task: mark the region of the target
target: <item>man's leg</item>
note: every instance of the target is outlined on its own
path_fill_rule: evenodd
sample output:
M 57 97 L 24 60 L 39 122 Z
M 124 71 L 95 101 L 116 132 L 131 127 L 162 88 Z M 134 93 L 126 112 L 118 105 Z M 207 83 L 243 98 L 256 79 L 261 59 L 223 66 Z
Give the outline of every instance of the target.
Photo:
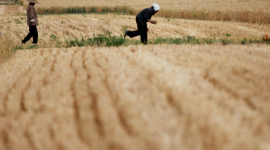
M 141 31 L 140 37 L 141 35 L 141 41 L 143 44 L 147 44 L 147 27 L 145 28 L 141 28 L 140 32 Z
M 131 38 L 135 37 L 139 35 L 140 35 L 140 34 L 139 30 L 135 30 L 137 31 L 127 31 L 126 34 L 128 36 Z
M 140 30 L 141 26 L 138 20 L 136 20 L 137 26 L 137 30 L 133 31 L 126 31 L 125 36 L 127 35 L 128 36 L 131 38 L 135 37 L 141 34 Z
M 31 31 L 33 35 L 33 42 L 31 43 L 37 44 L 38 40 L 38 34 L 37 27 L 36 26 L 32 26 L 32 31 Z
M 29 26 L 29 33 L 28 34 L 22 41 L 23 44 L 30 40 L 30 39 L 33 35 L 31 31 L 31 26 Z

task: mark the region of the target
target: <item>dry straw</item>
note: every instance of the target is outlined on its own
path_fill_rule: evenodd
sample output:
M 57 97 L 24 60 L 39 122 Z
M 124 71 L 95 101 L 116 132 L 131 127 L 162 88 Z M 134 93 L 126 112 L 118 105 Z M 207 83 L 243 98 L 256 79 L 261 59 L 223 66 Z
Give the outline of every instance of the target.
M 1 42 L 0 51 L 0 62 L 3 62 L 4 61 L 13 55 L 15 51 L 14 50 L 14 46 L 15 46 L 13 41 L 10 39 L 6 37 L 4 32 L 1 32 L 0 35 L 0 44 Z
M 225 10 L 221 11 L 215 10 L 184 10 L 166 9 L 162 9 L 164 10 L 160 10 L 157 16 L 161 17 L 170 18 L 187 19 L 196 20 L 200 20 L 223 21 L 230 21 L 245 22 L 252 23 L 269 24 L 270 22 L 270 13 L 269 11 L 259 10 Z M 38 8 L 37 13 L 40 14 L 55 14 L 78 13 L 114 13 L 128 15 L 136 15 L 138 14 L 140 10 L 136 10 L 128 6 L 117 6 L 113 7 L 101 6 L 93 6 L 89 7 L 56 7 L 42 8 Z
M 235 11 L 231 10 L 218 11 L 200 10 L 179 10 L 181 11 L 173 10 L 161 10 L 157 15 L 161 17 L 172 18 L 181 18 L 195 20 L 203 20 L 222 21 L 235 21 L 239 22 L 258 23 L 263 23 L 267 24 L 270 23 L 270 12 L 257 10 L 258 11 L 253 10 L 249 11 L 250 10 L 242 10 L 244 11 L 238 10 Z

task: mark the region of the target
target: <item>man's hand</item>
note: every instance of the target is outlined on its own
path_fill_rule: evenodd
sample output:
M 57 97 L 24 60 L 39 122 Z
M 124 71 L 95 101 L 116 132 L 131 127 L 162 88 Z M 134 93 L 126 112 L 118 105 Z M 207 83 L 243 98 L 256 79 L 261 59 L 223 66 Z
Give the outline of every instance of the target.
M 153 20 L 149 20 L 149 22 L 153 24 L 157 24 L 157 21 Z
M 34 26 L 35 24 L 35 19 L 31 19 L 30 24 L 30 26 Z

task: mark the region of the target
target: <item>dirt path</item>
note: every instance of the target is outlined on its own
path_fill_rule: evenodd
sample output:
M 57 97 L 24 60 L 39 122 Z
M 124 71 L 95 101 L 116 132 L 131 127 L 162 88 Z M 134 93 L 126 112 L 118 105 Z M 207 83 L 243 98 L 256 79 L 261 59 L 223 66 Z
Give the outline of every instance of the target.
M 270 121 L 269 117 L 270 97 L 269 93 L 270 89 L 270 54 L 268 46 L 188 46 L 161 45 L 163 46 L 135 46 L 116 48 L 90 48 L 51 49 L 24 51 L 20 51 L 9 61 L 0 65 L 1 76 L 0 81 L 0 150 L 36 150 L 59 149 L 71 150 L 78 149 L 82 150 L 93 149 L 126 149 L 133 150 L 141 149 L 174 150 L 178 149 L 197 150 L 215 149 L 226 150 L 240 149 L 251 150 L 265 150 L 270 149 Z

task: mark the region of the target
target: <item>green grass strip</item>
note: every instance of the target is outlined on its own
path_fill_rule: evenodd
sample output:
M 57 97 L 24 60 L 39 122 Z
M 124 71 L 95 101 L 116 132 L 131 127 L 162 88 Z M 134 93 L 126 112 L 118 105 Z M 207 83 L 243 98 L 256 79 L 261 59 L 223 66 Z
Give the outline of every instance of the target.
M 54 47 L 60 48 L 81 47 L 89 46 L 100 47 L 115 47 L 133 45 L 143 44 L 139 41 L 141 40 L 136 40 L 127 38 L 123 38 L 123 36 L 112 36 L 110 31 L 107 32 L 109 33 L 103 34 L 93 35 L 93 37 L 89 38 L 84 37 L 72 39 L 67 39 L 64 43 L 59 41 L 58 36 L 56 41 L 54 37 L 51 42 L 54 43 Z M 231 40 L 226 38 L 224 39 L 199 38 L 197 38 L 193 36 L 186 36 L 188 37 L 176 38 L 164 38 L 150 39 L 147 43 L 151 45 L 168 44 L 182 45 L 187 44 L 194 45 L 198 45 L 209 44 L 207 45 L 216 44 L 220 44 L 224 45 L 233 44 L 239 44 L 243 45 L 248 44 L 269 44 L 270 46 L 270 41 L 264 41 L 256 39 L 247 39 L 245 38 L 241 40 L 237 41 Z M 18 45 L 13 48 L 16 50 L 28 49 L 49 48 L 47 47 L 40 47 L 37 45 L 30 45 L 25 47 L 21 45 Z

